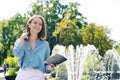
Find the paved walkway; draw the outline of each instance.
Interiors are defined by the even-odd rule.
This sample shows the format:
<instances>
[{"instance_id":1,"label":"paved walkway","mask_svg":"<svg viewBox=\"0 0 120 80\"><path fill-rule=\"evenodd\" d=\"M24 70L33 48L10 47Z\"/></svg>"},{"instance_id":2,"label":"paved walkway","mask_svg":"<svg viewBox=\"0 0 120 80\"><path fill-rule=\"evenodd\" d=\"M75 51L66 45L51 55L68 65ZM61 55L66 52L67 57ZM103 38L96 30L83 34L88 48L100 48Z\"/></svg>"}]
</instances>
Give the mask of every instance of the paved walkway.
<instances>
[{"instance_id":1,"label":"paved walkway","mask_svg":"<svg viewBox=\"0 0 120 80\"><path fill-rule=\"evenodd\" d=\"M0 68L0 80L6 80L4 76L3 68L1 66Z\"/></svg>"},{"instance_id":2,"label":"paved walkway","mask_svg":"<svg viewBox=\"0 0 120 80\"><path fill-rule=\"evenodd\" d=\"M4 77L4 73L2 71L0 74L0 80L6 80Z\"/></svg>"}]
</instances>

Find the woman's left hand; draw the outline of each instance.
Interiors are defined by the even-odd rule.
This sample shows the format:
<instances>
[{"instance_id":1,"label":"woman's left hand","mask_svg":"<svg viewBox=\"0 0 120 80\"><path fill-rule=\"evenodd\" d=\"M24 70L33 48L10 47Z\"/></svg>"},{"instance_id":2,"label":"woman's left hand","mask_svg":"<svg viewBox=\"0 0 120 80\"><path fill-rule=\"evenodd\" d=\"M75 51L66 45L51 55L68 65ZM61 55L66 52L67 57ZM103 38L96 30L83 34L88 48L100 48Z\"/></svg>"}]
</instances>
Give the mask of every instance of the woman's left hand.
<instances>
[{"instance_id":1,"label":"woman's left hand","mask_svg":"<svg viewBox=\"0 0 120 80\"><path fill-rule=\"evenodd\" d=\"M55 64L51 64L47 66L48 71L49 70L53 70L56 66Z\"/></svg>"}]
</instances>

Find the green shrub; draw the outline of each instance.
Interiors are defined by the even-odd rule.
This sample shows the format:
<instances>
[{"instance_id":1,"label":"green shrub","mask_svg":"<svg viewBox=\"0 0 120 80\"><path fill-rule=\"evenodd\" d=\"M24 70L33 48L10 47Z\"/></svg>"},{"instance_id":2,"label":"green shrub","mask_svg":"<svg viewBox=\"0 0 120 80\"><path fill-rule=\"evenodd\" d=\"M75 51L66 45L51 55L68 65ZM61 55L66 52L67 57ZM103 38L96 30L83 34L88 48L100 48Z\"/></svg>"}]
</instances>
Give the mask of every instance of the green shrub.
<instances>
[{"instance_id":1,"label":"green shrub","mask_svg":"<svg viewBox=\"0 0 120 80\"><path fill-rule=\"evenodd\" d=\"M87 80L91 77L88 75L83 75L82 78L82 80Z\"/></svg>"},{"instance_id":2,"label":"green shrub","mask_svg":"<svg viewBox=\"0 0 120 80\"><path fill-rule=\"evenodd\" d=\"M8 70L6 73L7 76L16 76L17 75L17 71L19 71L14 69L12 70Z\"/></svg>"},{"instance_id":3,"label":"green shrub","mask_svg":"<svg viewBox=\"0 0 120 80\"><path fill-rule=\"evenodd\" d=\"M4 63L8 65L7 67L8 69L6 73L6 76L16 76L17 75L18 67L19 69L18 64L18 58L16 57L7 57L4 61Z\"/></svg>"},{"instance_id":4,"label":"green shrub","mask_svg":"<svg viewBox=\"0 0 120 80\"><path fill-rule=\"evenodd\" d=\"M50 78L47 80L55 80L55 78Z\"/></svg>"},{"instance_id":5,"label":"green shrub","mask_svg":"<svg viewBox=\"0 0 120 80\"><path fill-rule=\"evenodd\" d=\"M18 58L16 57L7 57L4 61L4 63L9 65L10 68L18 68L18 64L17 61L18 63Z\"/></svg>"}]
</instances>

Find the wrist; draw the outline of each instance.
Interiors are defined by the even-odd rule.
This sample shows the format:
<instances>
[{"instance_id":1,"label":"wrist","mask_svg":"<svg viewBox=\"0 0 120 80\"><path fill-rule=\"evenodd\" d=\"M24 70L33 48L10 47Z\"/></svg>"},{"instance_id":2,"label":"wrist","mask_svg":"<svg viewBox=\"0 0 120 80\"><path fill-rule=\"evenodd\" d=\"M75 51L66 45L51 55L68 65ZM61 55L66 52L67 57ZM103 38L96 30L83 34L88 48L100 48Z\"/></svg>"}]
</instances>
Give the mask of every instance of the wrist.
<instances>
[{"instance_id":1,"label":"wrist","mask_svg":"<svg viewBox=\"0 0 120 80\"><path fill-rule=\"evenodd\" d=\"M24 38L20 37L20 45L23 45L24 43Z\"/></svg>"}]
</instances>

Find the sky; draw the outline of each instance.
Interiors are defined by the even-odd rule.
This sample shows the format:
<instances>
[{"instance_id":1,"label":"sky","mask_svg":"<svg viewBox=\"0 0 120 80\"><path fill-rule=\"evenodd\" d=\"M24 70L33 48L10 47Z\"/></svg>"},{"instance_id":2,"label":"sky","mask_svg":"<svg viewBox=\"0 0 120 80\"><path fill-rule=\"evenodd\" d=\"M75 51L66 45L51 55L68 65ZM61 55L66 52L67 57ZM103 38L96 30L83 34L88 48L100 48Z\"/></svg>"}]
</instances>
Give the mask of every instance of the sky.
<instances>
[{"instance_id":1,"label":"sky","mask_svg":"<svg viewBox=\"0 0 120 80\"><path fill-rule=\"evenodd\" d=\"M94 22L98 24L98 25L102 25L110 29L111 29L111 33L110 37L114 40L116 41L120 41L120 29L119 31L120 23L120 0L78 0L81 2L80 11L82 12L83 16L86 16L88 20L89 24L90 22Z\"/></svg>"},{"instance_id":2,"label":"sky","mask_svg":"<svg viewBox=\"0 0 120 80\"><path fill-rule=\"evenodd\" d=\"M116 41L120 41L120 29L119 31L120 23L120 10L119 12L120 8L120 0L74 0L74 1L76 1L81 4L79 8L80 13L82 13L84 17L87 17L89 23L94 22L99 25L105 26L106 27L110 29L111 29L111 33L110 35L111 39L112 39ZM29 9L30 11L30 4L36 1L37 0L0 0L0 20L4 19L8 19L13 16L18 12L22 14L26 13ZM60 0L64 2L64 3L68 3L68 1L68 0ZM73 0L70 0L69 1L73 1Z\"/></svg>"}]
</instances>

